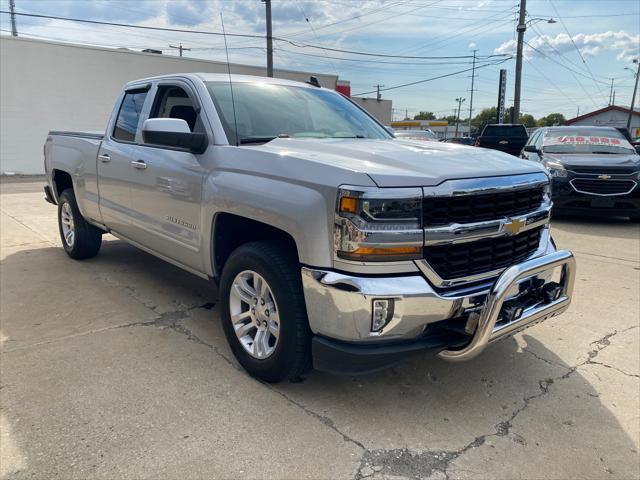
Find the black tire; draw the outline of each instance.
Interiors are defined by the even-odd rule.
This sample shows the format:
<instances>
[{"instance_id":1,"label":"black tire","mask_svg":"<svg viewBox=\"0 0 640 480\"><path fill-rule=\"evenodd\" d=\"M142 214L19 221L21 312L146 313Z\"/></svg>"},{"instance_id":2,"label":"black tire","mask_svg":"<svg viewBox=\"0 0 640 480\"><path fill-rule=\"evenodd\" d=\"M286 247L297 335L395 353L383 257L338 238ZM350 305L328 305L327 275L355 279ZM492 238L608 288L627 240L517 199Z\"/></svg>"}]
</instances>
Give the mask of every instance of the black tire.
<instances>
[{"instance_id":1,"label":"black tire","mask_svg":"<svg viewBox=\"0 0 640 480\"><path fill-rule=\"evenodd\" d=\"M86 222L79 210L73 190L67 189L62 192L59 198L58 205L58 223L60 235L63 247L67 254L72 258L78 260L95 257L99 252L101 245L103 231L96 227ZM70 244L65 237L62 224L63 212L66 203L70 208L73 219L73 240Z\"/></svg>"},{"instance_id":2,"label":"black tire","mask_svg":"<svg viewBox=\"0 0 640 480\"><path fill-rule=\"evenodd\" d=\"M239 247L231 254L224 267L220 283L221 315L225 334L234 355L239 362L251 376L267 382L276 382L296 379L311 367L311 334L308 323L301 279L299 262L293 255L267 242L252 242ZM265 279L271 290L278 309L280 331L274 352L265 359L258 359L247 352L236 335L231 319L230 302L231 288L237 275L247 269L257 273Z\"/></svg>"}]
</instances>

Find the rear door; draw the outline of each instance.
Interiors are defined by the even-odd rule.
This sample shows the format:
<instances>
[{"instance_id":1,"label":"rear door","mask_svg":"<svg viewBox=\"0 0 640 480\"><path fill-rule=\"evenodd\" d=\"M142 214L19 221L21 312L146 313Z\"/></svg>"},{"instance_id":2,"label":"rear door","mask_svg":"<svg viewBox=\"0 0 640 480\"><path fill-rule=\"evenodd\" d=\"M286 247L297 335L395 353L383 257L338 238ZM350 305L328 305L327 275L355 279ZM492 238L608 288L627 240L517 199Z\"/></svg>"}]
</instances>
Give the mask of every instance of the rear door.
<instances>
[{"instance_id":1,"label":"rear door","mask_svg":"<svg viewBox=\"0 0 640 480\"><path fill-rule=\"evenodd\" d=\"M132 233L131 187L130 180L133 168L131 163L136 157L137 141L140 135L139 129L142 122L146 103L149 98L149 85L127 89L120 97L98 154L97 164L100 211L104 224L116 232L128 236Z\"/></svg>"},{"instance_id":2,"label":"rear door","mask_svg":"<svg viewBox=\"0 0 640 480\"><path fill-rule=\"evenodd\" d=\"M207 171L199 161L206 154L196 155L185 149L173 148L145 143L141 141L135 148L136 167L132 170L129 179L132 193L133 239L154 251L202 272L202 240L201 210L203 183ZM203 121L199 101L193 88L184 80L161 81L153 90L153 99L150 109L149 118L179 118L185 120L191 130L211 134Z\"/></svg>"}]
</instances>

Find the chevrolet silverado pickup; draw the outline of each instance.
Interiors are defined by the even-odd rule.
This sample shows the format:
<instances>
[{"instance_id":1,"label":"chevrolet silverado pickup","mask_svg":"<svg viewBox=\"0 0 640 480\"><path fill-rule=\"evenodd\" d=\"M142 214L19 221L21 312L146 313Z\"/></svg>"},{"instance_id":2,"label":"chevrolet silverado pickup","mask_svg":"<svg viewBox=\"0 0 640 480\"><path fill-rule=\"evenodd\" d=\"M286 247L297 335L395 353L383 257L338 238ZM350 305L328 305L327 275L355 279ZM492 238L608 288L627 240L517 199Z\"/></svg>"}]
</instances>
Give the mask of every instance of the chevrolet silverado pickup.
<instances>
[{"instance_id":1,"label":"chevrolet silverado pickup","mask_svg":"<svg viewBox=\"0 0 640 480\"><path fill-rule=\"evenodd\" d=\"M237 360L252 376L271 382L296 378L311 367L332 373L355 374L374 371L397 363L412 353L427 350L452 363L474 358L492 342L567 310L571 299L576 269L572 253L556 249L550 234L550 183L545 167L498 152L439 142L418 143L397 139L365 111L339 93L319 87L316 82L302 83L268 78L211 74L166 75L129 82L118 97L104 133L51 130L44 145L47 201L57 205L61 242L69 257L79 260L97 256L105 232L218 285L220 315L225 335Z\"/></svg>"}]
</instances>

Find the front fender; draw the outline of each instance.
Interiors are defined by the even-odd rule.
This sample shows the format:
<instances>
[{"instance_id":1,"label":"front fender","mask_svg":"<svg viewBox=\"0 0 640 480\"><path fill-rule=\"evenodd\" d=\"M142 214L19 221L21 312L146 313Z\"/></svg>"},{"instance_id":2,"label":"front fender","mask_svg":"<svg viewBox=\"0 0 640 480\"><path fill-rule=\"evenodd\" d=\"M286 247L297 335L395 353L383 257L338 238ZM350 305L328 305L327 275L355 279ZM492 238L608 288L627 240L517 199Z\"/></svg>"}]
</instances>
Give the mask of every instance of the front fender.
<instances>
[{"instance_id":1,"label":"front fender","mask_svg":"<svg viewBox=\"0 0 640 480\"><path fill-rule=\"evenodd\" d=\"M221 171L207 179L204 191L202 225L208 230L203 232L203 239L212 239L213 220L216 214L223 212L233 214L270 225L286 232L293 237L297 247L298 257L303 264L330 268L332 263L333 214L336 192L335 188L296 184L270 177L253 175L235 171ZM203 248L209 257L205 264L209 268L213 268L210 249ZM213 270L207 273L213 275Z\"/></svg>"}]
</instances>

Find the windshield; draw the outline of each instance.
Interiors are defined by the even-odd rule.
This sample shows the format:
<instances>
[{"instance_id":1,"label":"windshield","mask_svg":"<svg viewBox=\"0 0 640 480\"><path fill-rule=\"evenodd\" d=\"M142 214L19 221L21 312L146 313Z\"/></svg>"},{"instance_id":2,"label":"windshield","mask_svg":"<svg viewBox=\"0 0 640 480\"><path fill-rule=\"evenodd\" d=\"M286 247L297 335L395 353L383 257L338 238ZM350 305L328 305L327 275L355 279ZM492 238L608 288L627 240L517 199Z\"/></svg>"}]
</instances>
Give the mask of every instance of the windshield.
<instances>
[{"instance_id":1,"label":"windshield","mask_svg":"<svg viewBox=\"0 0 640 480\"><path fill-rule=\"evenodd\" d=\"M570 129L550 129L545 133L543 143L543 152L549 153L566 154L627 154L635 151L631 145L620 132L614 129L604 128L572 128Z\"/></svg>"},{"instance_id":2,"label":"windshield","mask_svg":"<svg viewBox=\"0 0 640 480\"><path fill-rule=\"evenodd\" d=\"M330 91L320 89L263 83L233 83L233 102L235 106L235 120L230 84L226 82L207 82L207 87L221 118L229 142L243 144L267 142L277 137L316 138L361 138L390 139L391 135L364 112L341 95Z\"/></svg>"}]
</instances>

